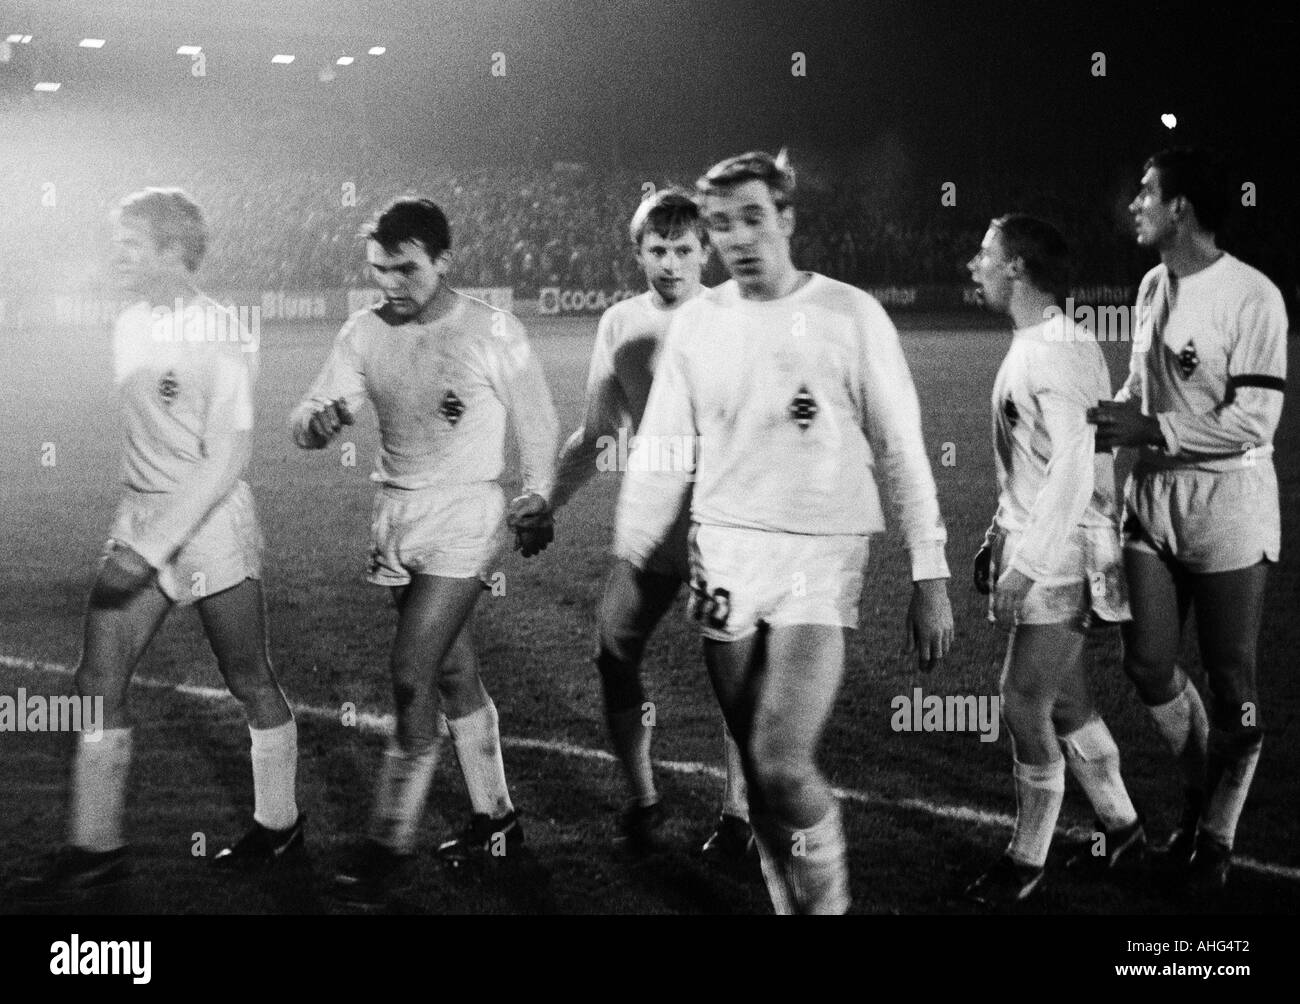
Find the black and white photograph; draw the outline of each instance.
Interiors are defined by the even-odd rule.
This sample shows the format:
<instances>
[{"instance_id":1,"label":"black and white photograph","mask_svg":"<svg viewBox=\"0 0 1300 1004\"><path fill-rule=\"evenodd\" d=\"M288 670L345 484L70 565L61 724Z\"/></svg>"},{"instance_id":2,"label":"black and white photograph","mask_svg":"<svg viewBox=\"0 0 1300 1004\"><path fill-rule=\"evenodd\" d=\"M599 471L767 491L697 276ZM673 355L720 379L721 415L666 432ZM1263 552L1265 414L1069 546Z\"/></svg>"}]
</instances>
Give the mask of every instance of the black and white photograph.
<instances>
[{"instance_id":1,"label":"black and white photograph","mask_svg":"<svg viewBox=\"0 0 1300 1004\"><path fill-rule=\"evenodd\" d=\"M882 953L925 966L920 937L1032 945L1028 972L1049 974L1052 925L1088 940L1093 976L1247 977L1284 958L1243 934L1300 912L1300 576L1300 417L1286 402L1300 288L1300 201L1295 180L1300 13L1292 6L811 0L225 0L0 1L0 925L36 938L20 969L169 986L156 936L223 938L244 917L299 917L314 940L383 927L414 942L443 916L593 916L861 914ZM641 933L600 932L634 961Z\"/></svg>"}]
</instances>

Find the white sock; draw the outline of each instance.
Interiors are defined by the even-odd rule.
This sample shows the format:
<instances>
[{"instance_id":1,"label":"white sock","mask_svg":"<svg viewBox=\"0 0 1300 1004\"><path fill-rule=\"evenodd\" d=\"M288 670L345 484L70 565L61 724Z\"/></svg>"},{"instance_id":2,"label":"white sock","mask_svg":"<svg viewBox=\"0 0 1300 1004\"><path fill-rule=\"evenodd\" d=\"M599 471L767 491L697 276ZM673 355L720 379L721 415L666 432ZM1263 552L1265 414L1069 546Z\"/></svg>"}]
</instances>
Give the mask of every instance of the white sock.
<instances>
[{"instance_id":1,"label":"white sock","mask_svg":"<svg viewBox=\"0 0 1300 1004\"><path fill-rule=\"evenodd\" d=\"M284 830L294 825L298 817L295 793L298 755L296 722L292 719L280 726L267 729L256 729L249 725L255 803L254 820L262 826L275 830Z\"/></svg>"},{"instance_id":2,"label":"white sock","mask_svg":"<svg viewBox=\"0 0 1300 1004\"><path fill-rule=\"evenodd\" d=\"M1014 761L1013 772L1017 803L1017 815L1014 834L1006 853L1018 863L1039 868L1044 866L1064 796L1065 762L1063 758L1059 758L1046 765L1033 765Z\"/></svg>"},{"instance_id":3,"label":"white sock","mask_svg":"<svg viewBox=\"0 0 1300 1004\"><path fill-rule=\"evenodd\" d=\"M652 729L643 723L643 712L639 707L607 714L607 722L615 754L622 765L630 787L634 803L641 806L649 806L659 801L654 781L650 754Z\"/></svg>"},{"instance_id":4,"label":"white sock","mask_svg":"<svg viewBox=\"0 0 1300 1004\"><path fill-rule=\"evenodd\" d=\"M489 699L483 707L460 718L447 720L474 814L487 814L494 819L499 819L514 810L506 782L499 735L499 719L494 703Z\"/></svg>"},{"instance_id":5,"label":"white sock","mask_svg":"<svg viewBox=\"0 0 1300 1004\"><path fill-rule=\"evenodd\" d=\"M722 813L748 820L749 813L746 783L739 749L733 737L723 722L723 745L726 779L723 796Z\"/></svg>"},{"instance_id":6,"label":"white sock","mask_svg":"<svg viewBox=\"0 0 1300 1004\"><path fill-rule=\"evenodd\" d=\"M792 915L796 913L793 893L789 885L788 872L785 862L791 852L791 843L787 831L768 816L761 814L752 814L751 821L763 875L776 915Z\"/></svg>"},{"instance_id":7,"label":"white sock","mask_svg":"<svg viewBox=\"0 0 1300 1004\"><path fill-rule=\"evenodd\" d=\"M1217 729L1211 735L1210 758L1213 786L1209 793L1198 829L1232 848L1236 830L1260 756L1262 740L1249 743L1235 742Z\"/></svg>"},{"instance_id":8,"label":"white sock","mask_svg":"<svg viewBox=\"0 0 1300 1004\"><path fill-rule=\"evenodd\" d=\"M846 848L838 803L834 803L824 818L812 827L794 828L772 817L756 814L751 818L765 881L777 915L833 915L846 913L851 903L849 890Z\"/></svg>"},{"instance_id":9,"label":"white sock","mask_svg":"<svg viewBox=\"0 0 1300 1004\"><path fill-rule=\"evenodd\" d=\"M102 729L98 741L87 741L85 733L78 735L74 754L69 829L69 842L72 846L96 852L110 851L124 846L123 815L132 744L131 728Z\"/></svg>"},{"instance_id":10,"label":"white sock","mask_svg":"<svg viewBox=\"0 0 1300 1004\"><path fill-rule=\"evenodd\" d=\"M1199 793L1204 791L1208 736L1208 721L1203 702L1193 683L1188 679L1182 692L1168 703L1146 707L1158 730L1179 762L1187 790Z\"/></svg>"},{"instance_id":11,"label":"white sock","mask_svg":"<svg viewBox=\"0 0 1300 1004\"><path fill-rule=\"evenodd\" d=\"M1136 821L1137 815L1121 776L1119 751L1108 728L1101 717L1095 714L1090 720L1074 732L1058 737L1070 772L1083 789L1104 829L1109 832L1130 825Z\"/></svg>"},{"instance_id":12,"label":"white sock","mask_svg":"<svg viewBox=\"0 0 1300 1004\"><path fill-rule=\"evenodd\" d=\"M416 831L421 820L427 796L437 762L440 744L436 741L426 749L410 752L404 751L394 739L386 749L380 770L370 824L369 838L400 854L409 854L413 850Z\"/></svg>"},{"instance_id":13,"label":"white sock","mask_svg":"<svg viewBox=\"0 0 1300 1004\"><path fill-rule=\"evenodd\" d=\"M835 802L821 822L794 833L790 860L790 882L798 912L807 915L839 915L847 913L851 900L848 878L847 854L839 806Z\"/></svg>"}]
</instances>

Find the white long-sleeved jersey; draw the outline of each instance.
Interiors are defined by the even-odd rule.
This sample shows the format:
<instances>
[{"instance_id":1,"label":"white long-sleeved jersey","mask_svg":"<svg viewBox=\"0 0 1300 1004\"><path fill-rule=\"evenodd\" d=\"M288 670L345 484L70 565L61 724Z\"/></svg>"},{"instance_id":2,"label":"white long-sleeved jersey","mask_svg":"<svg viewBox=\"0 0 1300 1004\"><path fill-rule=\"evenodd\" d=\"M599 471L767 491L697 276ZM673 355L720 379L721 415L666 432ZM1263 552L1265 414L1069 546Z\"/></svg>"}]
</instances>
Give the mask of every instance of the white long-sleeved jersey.
<instances>
[{"instance_id":1,"label":"white long-sleeved jersey","mask_svg":"<svg viewBox=\"0 0 1300 1004\"><path fill-rule=\"evenodd\" d=\"M994 527L1021 537L1009 564L1038 582L1079 578L1080 568L1060 567L1062 561L1087 550L1082 540L1084 527L1110 528L1118 533L1112 454L1095 452L1095 427L1086 421L1086 410L1108 396L1111 384L1103 354L1091 336L1077 334L1072 320L1061 314L1030 328L1018 330L996 377L992 395L992 431L1000 495ZM1073 539L1080 547L1065 547Z\"/></svg>"},{"instance_id":2,"label":"white long-sleeved jersey","mask_svg":"<svg viewBox=\"0 0 1300 1004\"><path fill-rule=\"evenodd\" d=\"M408 489L495 481L504 467L505 422L508 413L519 442L524 490L549 498L553 488L558 424L544 375L520 322L512 315L459 292L448 314L430 323L389 323L378 308L369 308L352 315L339 332L326 363L290 419L294 437L299 446L308 447L308 425L314 412L339 399L355 415L367 399L374 404L379 422L381 444L371 479L387 486Z\"/></svg>"},{"instance_id":3,"label":"white long-sleeved jersey","mask_svg":"<svg viewBox=\"0 0 1300 1004\"><path fill-rule=\"evenodd\" d=\"M171 308L152 308L144 300L131 306L115 319L113 331L114 378L125 419L124 484L130 491L169 498L136 533L132 545L155 568L163 566L193 535L210 513L239 484L248 464L248 441L253 425L253 386L256 376L255 344L234 313L200 293Z\"/></svg>"},{"instance_id":4,"label":"white long-sleeved jersey","mask_svg":"<svg viewBox=\"0 0 1300 1004\"><path fill-rule=\"evenodd\" d=\"M664 540L693 479L692 520L700 524L814 535L866 535L885 529L874 472L880 468L911 555L914 579L946 578L945 532L921 432L919 404L895 327L879 303L861 289L812 273L802 287L777 301L744 300L734 280L701 294L675 312L619 500L615 549L619 557L647 552Z\"/></svg>"},{"instance_id":5,"label":"white long-sleeved jersey","mask_svg":"<svg viewBox=\"0 0 1300 1004\"><path fill-rule=\"evenodd\" d=\"M599 322L587 379L584 417L581 425L566 441L561 451L553 502L558 509L596 472L597 458L601 451L600 437L613 435L624 427L636 432L643 417L657 364L670 322L676 309L656 306L653 290L619 302L605 311Z\"/></svg>"},{"instance_id":6,"label":"white long-sleeved jersey","mask_svg":"<svg viewBox=\"0 0 1300 1004\"><path fill-rule=\"evenodd\" d=\"M1283 297L1275 285L1259 271L1226 253L1213 264L1192 275L1174 281L1163 262L1146 274L1138 290L1139 331L1135 337L1128 378L1116 398L1141 400L1143 414L1157 417L1168 448L1142 447L1140 463L1155 468L1186 467L1218 472L1241 466L1245 454L1250 461L1271 456L1273 435L1280 419L1286 370L1287 317Z\"/></svg>"}]
</instances>

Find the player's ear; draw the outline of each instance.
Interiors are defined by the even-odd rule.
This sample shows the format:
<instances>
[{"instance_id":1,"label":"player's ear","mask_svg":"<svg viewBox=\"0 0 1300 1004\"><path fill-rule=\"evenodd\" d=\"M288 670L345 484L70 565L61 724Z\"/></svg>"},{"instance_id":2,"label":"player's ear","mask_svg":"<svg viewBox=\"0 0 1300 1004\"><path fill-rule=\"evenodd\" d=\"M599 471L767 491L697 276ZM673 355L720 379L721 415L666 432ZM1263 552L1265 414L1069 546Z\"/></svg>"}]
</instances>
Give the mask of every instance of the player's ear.
<instances>
[{"instance_id":1,"label":"player's ear","mask_svg":"<svg viewBox=\"0 0 1300 1004\"><path fill-rule=\"evenodd\" d=\"M158 251L158 257L165 262L169 270L188 274L189 270L184 260L184 250L179 242L174 242Z\"/></svg>"},{"instance_id":2,"label":"player's ear","mask_svg":"<svg viewBox=\"0 0 1300 1004\"><path fill-rule=\"evenodd\" d=\"M781 232L787 237L791 236L795 228L795 213L793 205L787 205L778 211L778 221Z\"/></svg>"},{"instance_id":3,"label":"player's ear","mask_svg":"<svg viewBox=\"0 0 1300 1004\"><path fill-rule=\"evenodd\" d=\"M433 261L433 265L436 272L440 277L446 274L452 263L452 254L449 248L440 253Z\"/></svg>"}]
</instances>

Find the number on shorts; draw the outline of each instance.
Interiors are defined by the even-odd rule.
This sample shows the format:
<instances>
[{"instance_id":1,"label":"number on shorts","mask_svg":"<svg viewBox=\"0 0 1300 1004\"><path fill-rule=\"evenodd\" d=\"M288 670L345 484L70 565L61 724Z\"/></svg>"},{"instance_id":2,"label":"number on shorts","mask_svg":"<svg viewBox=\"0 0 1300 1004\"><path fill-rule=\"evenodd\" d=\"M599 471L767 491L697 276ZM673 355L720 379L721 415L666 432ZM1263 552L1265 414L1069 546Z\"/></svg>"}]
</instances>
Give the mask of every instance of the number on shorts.
<instances>
[{"instance_id":1,"label":"number on shorts","mask_svg":"<svg viewBox=\"0 0 1300 1004\"><path fill-rule=\"evenodd\" d=\"M725 630L730 611L730 594L727 589L719 587L709 592L707 585L701 579L692 583L692 592L689 614L695 621L706 621L710 627L719 630Z\"/></svg>"}]
</instances>

